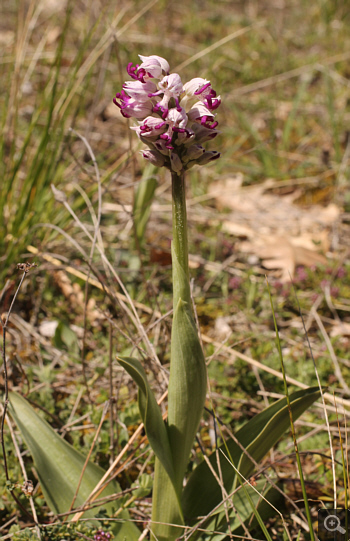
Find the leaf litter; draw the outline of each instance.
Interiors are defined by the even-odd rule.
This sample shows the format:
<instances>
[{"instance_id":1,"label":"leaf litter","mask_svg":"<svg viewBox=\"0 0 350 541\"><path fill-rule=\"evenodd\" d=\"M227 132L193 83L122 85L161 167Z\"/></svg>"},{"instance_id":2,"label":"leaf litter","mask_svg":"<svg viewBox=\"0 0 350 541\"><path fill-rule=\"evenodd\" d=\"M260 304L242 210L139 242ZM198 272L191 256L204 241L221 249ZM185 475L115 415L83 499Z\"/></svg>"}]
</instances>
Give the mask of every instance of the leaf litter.
<instances>
[{"instance_id":1,"label":"leaf litter","mask_svg":"<svg viewBox=\"0 0 350 541\"><path fill-rule=\"evenodd\" d=\"M261 184L247 187L243 187L243 175L239 173L236 176L213 182L209 188L209 192L215 200L217 209L221 211L225 209L231 211L222 222L222 231L239 238L236 247L237 251L256 256L261 259L263 266L267 269L279 269L281 273L280 280L285 282L295 275L295 269L300 265L308 267L327 263L327 253L331 245L332 228L339 218L340 214L340 208L332 202L324 207L317 205L308 208L299 206L295 203L301 192L297 190L291 194L282 196L271 192L271 188L276 188L276 183L270 179Z\"/></svg>"}]
</instances>

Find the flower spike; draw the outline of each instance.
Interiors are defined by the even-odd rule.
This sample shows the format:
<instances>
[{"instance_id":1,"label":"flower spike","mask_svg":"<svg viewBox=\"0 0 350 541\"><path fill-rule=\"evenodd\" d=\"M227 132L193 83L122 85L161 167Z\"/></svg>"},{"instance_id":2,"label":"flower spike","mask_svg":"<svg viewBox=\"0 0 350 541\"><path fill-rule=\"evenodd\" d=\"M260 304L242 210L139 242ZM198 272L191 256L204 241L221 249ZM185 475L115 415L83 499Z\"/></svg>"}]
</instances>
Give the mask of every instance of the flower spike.
<instances>
[{"instance_id":1,"label":"flower spike","mask_svg":"<svg viewBox=\"0 0 350 541\"><path fill-rule=\"evenodd\" d=\"M113 101L120 109L121 114L127 118L135 118L139 124L130 128L137 132L138 137L151 149L142 153L145 158L155 165L166 167L175 173L179 174L197 164L202 165L218 158L220 154L215 151L208 152L201 146L203 142L214 139L218 133L214 112L220 105L221 99L211 85L210 81L199 77L195 78L184 84L177 73L170 73L169 63L163 58L156 55L146 56L139 55L142 64L128 64L127 71L132 80L124 82L122 91L117 94Z\"/></svg>"}]
</instances>

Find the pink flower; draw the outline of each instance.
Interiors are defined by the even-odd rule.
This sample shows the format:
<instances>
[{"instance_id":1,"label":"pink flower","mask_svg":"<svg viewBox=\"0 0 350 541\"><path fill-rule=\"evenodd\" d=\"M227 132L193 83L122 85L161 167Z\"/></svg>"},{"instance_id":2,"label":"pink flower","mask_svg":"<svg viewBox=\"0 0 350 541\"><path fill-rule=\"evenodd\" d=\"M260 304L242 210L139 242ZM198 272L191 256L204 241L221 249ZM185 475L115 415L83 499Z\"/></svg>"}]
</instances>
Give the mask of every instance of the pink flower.
<instances>
[{"instance_id":1,"label":"pink flower","mask_svg":"<svg viewBox=\"0 0 350 541\"><path fill-rule=\"evenodd\" d=\"M332 288L331 286L330 292L332 297L337 298L339 295L339 288L335 286L333 286Z\"/></svg>"},{"instance_id":2,"label":"pink flower","mask_svg":"<svg viewBox=\"0 0 350 541\"><path fill-rule=\"evenodd\" d=\"M199 90L203 87L208 84L210 84L210 82L205 79L198 77L192 79L188 82L184 84L184 90L186 95L189 96L193 96L198 93Z\"/></svg>"},{"instance_id":3,"label":"pink flower","mask_svg":"<svg viewBox=\"0 0 350 541\"><path fill-rule=\"evenodd\" d=\"M344 267L343 266L339 268L337 272L337 275L335 275L339 278L342 278L346 276L346 271Z\"/></svg>"},{"instance_id":4,"label":"pink flower","mask_svg":"<svg viewBox=\"0 0 350 541\"><path fill-rule=\"evenodd\" d=\"M296 277L298 281L305 281L308 277L307 273L304 267L297 267L296 272Z\"/></svg>"},{"instance_id":5,"label":"pink flower","mask_svg":"<svg viewBox=\"0 0 350 541\"><path fill-rule=\"evenodd\" d=\"M232 276L234 277L230 278L228 285L229 288L234 290L239 288L242 282L242 280L241 278L237 276Z\"/></svg>"},{"instance_id":6,"label":"pink flower","mask_svg":"<svg viewBox=\"0 0 350 541\"><path fill-rule=\"evenodd\" d=\"M189 119L198 122L203 126L209 129L213 129L217 127L217 122L210 123L214 118L214 114L207 108L205 104L201 102L197 102L190 110L188 114Z\"/></svg>"},{"instance_id":7,"label":"pink flower","mask_svg":"<svg viewBox=\"0 0 350 541\"><path fill-rule=\"evenodd\" d=\"M175 148L173 147L172 147L168 140L166 141L162 139L158 139L154 144L155 148L162 154L166 156L169 156L169 150L173 150Z\"/></svg>"},{"instance_id":8,"label":"pink flower","mask_svg":"<svg viewBox=\"0 0 350 541\"><path fill-rule=\"evenodd\" d=\"M192 125L192 129L195 134L196 140L199 144L204 142L215 138L219 132L219 131L214 128L209 128L203 125L196 123Z\"/></svg>"},{"instance_id":9,"label":"pink flower","mask_svg":"<svg viewBox=\"0 0 350 541\"><path fill-rule=\"evenodd\" d=\"M130 97L134 99L142 102L146 102L150 101L149 94L155 92L157 88L153 82L149 82L143 83L137 80L138 81L128 81L123 84L123 88Z\"/></svg>"},{"instance_id":10,"label":"pink flower","mask_svg":"<svg viewBox=\"0 0 350 541\"><path fill-rule=\"evenodd\" d=\"M200 99L209 110L214 110L219 107L221 102L221 98L216 96L216 92L212 89L210 81L200 78L195 78L190 81L184 85L185 93L187 97L195 96Z\"/></svg>"},{"instance_id":11,"label":"pink flower","mask_svg":"<svg viewBox=\"0 0 350 541\"><path fill-rule=\"evenodd\" d=\"M151 117L153 116L149 116L137 127L131 127L131 129L135 130L139 137L154 137L158 138L159 135L164 133L167 127L167 124L159 118Z\"/></svg>"},{"instance_id":12,"label":"pink flower","mask_svg":"<svg viewBox=\"0 0 350 541\"><path fill-rule=\"evenodd\" d=\"M122 115L126 117L132 117L139 121L137 125L132 128L146 145L151 149L143 152L143 156L157 166L164 166L177 173L190 168L197 164L202 165L219 158L220 154L215 151L207 151L200 145L204 142L215 138L218 133L214 112L219 106L221 101L212 87L210 82L202 78L195 78L183 85L179 74L169 72L169 63L161 57L153 55L147 57L139 55L142 62L139 66L128 63L127 70L132 80L124 83L122 91L116 95L113 101L120 109Z\"/></svg>"},{"instance_id":13,"label":"pink flower","mask_svg":"<svg viewBox=\"0 0 350 541\"><path fill-rule=\"evenodd\" d=\"M140 101L132 98L126 95L123 89L121 93L117 93L113 101L120 109L123 116L127 118L133 117L137 119L142 119L148 116L152 112L153 106L150 101L146 102ZM120 103L116 101L120 99Z\"/></svg>"},{"instance_id":14,"label":"pink flower","mask_svg":"<svg viewBox=\"0 0 350 541\"><path fill-rule=\"evenodd\" d=\"M139 56L143 63L139 67L139 69L143 70L147 73L147 77L151 77L159 79L163 75L168 74L170 69L168 62L164 58L154 55L148 57L140 55Z\"/></svg>"}]
</instances>

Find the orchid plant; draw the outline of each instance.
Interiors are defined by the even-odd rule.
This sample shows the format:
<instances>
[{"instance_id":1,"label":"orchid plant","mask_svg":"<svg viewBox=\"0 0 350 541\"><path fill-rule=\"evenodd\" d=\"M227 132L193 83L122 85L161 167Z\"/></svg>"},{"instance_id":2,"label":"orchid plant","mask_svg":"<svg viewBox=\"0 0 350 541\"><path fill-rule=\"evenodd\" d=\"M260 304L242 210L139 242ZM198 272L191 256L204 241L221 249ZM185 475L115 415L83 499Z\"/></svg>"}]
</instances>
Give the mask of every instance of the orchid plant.
<instances>
[{"instance_id":1,"label":"orchid plant","mask_svg":"<svg viewBox=\"0 0 350 541\"><path fill-rule=\"evenodd\" d=\"M221 102L209 80L197 77L184 84L177 73L169 73L169 64L165 59L155 55L147 57L140 55L141 65L128 64L127 71L132 80L124 83L122 91L117 93L114 102L124 117L136 119L136 125L131 127L148 149L142 151L143 157L156 166L170 169L172 181L172 208L173 236L172 249L173 313L167 423L163 421L160 409L147 381L145 371L137 359L117 357L119 362L133 378L139 387L138 399L140 412L150 444L156 456L153 491L152 521L151 528L153 538L159 541L170 541L182 536L184 524L193 522L194 517L209 512L219 503L222 496L217 480L220 472L223 485L222 490L234 488L238 482L234 469L227 466L227 462L213 453L210 467L204 462L197 468L184 489L184 479L190 454L203 412L207 389L207 376L205 360L194 318L190 288L188 258L188 245L185 184L185 172L195 165L204 165L220 157L219 152L206 150L201 144L215 138L218 133L215 113ZM248 426L242 442L248 447L254 445L249 451L257 458L273 445L288 421L286 413L286 404L282 402L257 420L259 428L258 434ZM241 464L244 474L252 470L253 462L246 457L237 443L232 440L226 450L235 464ZM301 399L299 413L318 396L318 392L314 390L304 400L303 392L297 396L296 404ZM276 429L274 436L267 437L266 427L272 419Z\"/></svg>"},{"instance_id":2,"label":"orchid plant","mask_svg":"<svg viewBox=\"0 0 350 541\"><path fill-rule=\"evenodd\" d=\"M149 57L140 56L142 64L134 66L129 63L127 70L133 81L125 81L122 92L116 94L114 101L124 117L137 119L137 126L132 127L142 141L148 145L149 150L143 151L143 156L154 165L167 167L171 171L172 181L173 231L172 256L173 268L173 317L170 372L168 395L168 425L164 424L158 407L145 380L145 375L141 364L134 359L119 359L119 361L134 378L141 388L139 398L141 414L147 430L148 402L152 396L154 410L158 418L157 428L162 433L148 434L150 442L156 454L155 475L153 493L153 530L156 539L174 539L182 532L167 524L184 525L184 519L181 502L183 482L188 460L204 407L207 385L206 365L192 311L189 276L185 182L185 171L197 164L202 165L220 157L218 151L206 151L201 143L215 138L218 132L214 112L219 106L221 101L208 80L196 78L184 84L178 74L169 72L169 64L165 59L154 55Z\"/></svg>"}]
</instances>

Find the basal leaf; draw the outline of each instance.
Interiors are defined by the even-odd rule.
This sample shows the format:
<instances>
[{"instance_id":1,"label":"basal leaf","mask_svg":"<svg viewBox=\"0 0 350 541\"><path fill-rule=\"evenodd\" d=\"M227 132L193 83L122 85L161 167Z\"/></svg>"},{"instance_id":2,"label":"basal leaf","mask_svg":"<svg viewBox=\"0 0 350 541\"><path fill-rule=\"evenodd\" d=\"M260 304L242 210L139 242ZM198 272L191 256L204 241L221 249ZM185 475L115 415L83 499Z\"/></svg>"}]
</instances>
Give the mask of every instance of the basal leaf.
<instances>
[{"instance_id":1,"label":"basal leaf","mask_svg":"<svg viewBox=\"0 0 350 541\"><path fill-rule=\"evenodd\" d=\"M235 436L241 444L258 463L269 450L273 447L290 425L289 413L286 399L283 398L267 408L243 426ZM209 513L222 501L222 493L218 484L204 460L195 470L191 476L184 490L182 501L185 519L191 520ZM317 386L304 390L300 390L290 395L290 399L294 422L320 395ZM233 462L245 478L254 471L254 464L243 452L234 440L230 439L220 447L227 456L226 445ZM220 452L220 462L223 480L226 491L230 493L237 483L236 472ZM212 453L209 459L214 470L218 473L216 453Z\"/></svg>"},{"instance_id":2,"label":"basal leaf","mask_svg":"<svg viewBox=\"0 0 350 541\"><path fill-rule=\"evenodd\" d=\"M173 460L178 494L182 492L183 479L196 433L202 416L206 395L207 380L206 365L197 330L188 304L180 299L175 310L173 321L171 348L171 359L168 398L168 431Z\"/></svg>"},{"instance_id":3,"label":"basal leaf","mask_svg":"<svg viewBox=\"0 0 350 541\"><path fill-rule=\"evenodd\" d=\"M155 464L152 504L152 521L150 526L152 534L151 539L158 541L168 541L179 538L183 533L183 529L178 526L184 525L184 520L181 505L179 501L179 497L175 490L174 486L162 465L157 458Z\"/></svg>"},{"instance_id":4,"label":"basal leaf","mask_svg":"<svg viewBox=\"0 0 350 541\"><path fill-rule=\"evenodd\" d=\"M156 456L153 492L152 513L152 520L156 522L151 524L151 531L156 533L156 538L160 541L165 541L175 538L181 534L180 530L168 524L184 524L179 492L176 491L172 452L170 446L167 429L162 417L161 412L153 393L149 386L145 372L140 362L132 358L123 358L117 357L118 361L138 385L139 390L138 395L139 409L149 442ZM157 490L160 485L162 490ZM161 498L157 497L161 493Z\"/></svg>"},{"instance_id":5,"label":"basal leaf","mask_svg":"<svg viewBox=\"0 0 350 541\"><path fill-rule=\"evenodd\" d=\"M70 508L81 474L85 461L84 455L74 448L54 431L46 421L39 417L33 407L22 397L18 393L10 392L10 401L9 410L33 458L43 494L48 505L53 512L57 514L67 512ZM90 461L86 468L75 503L75 507L82 505L105 473L103 469ZM115 531L121 539L125 536L132 541L136 541L141 533L134 523L126 522L117 525ZM100 496L111 496L120 492L120 485L115 481L111 481ZM111 517L119 506L117 500L102 505ZM98 512L98 507L84 512L84 517L94 517ZM119 516L127 520L129 516L125 509Z\"/></svg>"},{"instance_id":6,"label":"basal leaf","mask_svg":"<svg viewBox=\"0 0 350 541\"><path fill-rule=\"evenodd\" d=\"M138 360L128 357L116 357L119 363L129 374L138 386L138 400L140 413L150 445L174 484L174 472L172 456L167 430L162 417L161 411L147 380L146 374L141 364Z\"/></svg>"}]
</instances>

